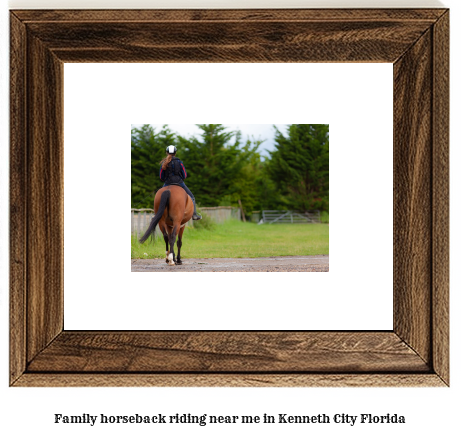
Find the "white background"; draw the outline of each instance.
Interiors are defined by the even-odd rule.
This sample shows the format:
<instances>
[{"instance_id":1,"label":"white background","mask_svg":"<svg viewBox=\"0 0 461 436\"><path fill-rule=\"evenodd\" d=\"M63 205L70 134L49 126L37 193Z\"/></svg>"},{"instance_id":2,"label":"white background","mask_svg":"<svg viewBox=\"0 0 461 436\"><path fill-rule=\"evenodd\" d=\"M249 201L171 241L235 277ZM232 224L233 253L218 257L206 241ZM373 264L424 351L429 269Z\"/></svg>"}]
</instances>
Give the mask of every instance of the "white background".
<instances>
[{"instance_id":1,"label":"white background","mask_svg":"<svg viewBox=\"0 0 461 436\"><path fill-rule=\"evenodd\" d=\"M65 329L73 329L250 330L366 330L392 330L392 207L392 95L393 73L391 64L102 64L65 64L65 177ZM130 199L130 156L129 137L131 120L187 123L218 122L233 124L246 123L329 123L330 129L330 273L180 273L173 285L171 274L130 273L129 205ZM187 262L187 240L185 236L182 252ZM203 99L203 89L217 89ZM361 213L360 207L366 207L366 214Z\"/></svg>"},{"instance_id":2,"label":"white background","mask_svg":"<svg viewBox=\"0 0 461 436\"><path fill-rule=\"evenodd\" d=\"M294 389L268 388L251 389L235 388L117 388L99 389L95 388L69 389L8 388L8 253L7 249L8 231L8 197L7 193L8 171L8 107L1 105L1 144L1 239L0 266L2 275L0 301L1 332L0 391L0 429L5 435L26 433L56 435L93 434L97 435L154 434L242 434L302 434L331 435L335 434L374 435L440 434L453 435L459 433L458 407L461 397L459 370L460 366L459 346L460 340L459 297L460 278L458 265L461 261L459 249L459 228L455 225L451 228L451 387L447 389L362 388ZM158 428L122 426L98 427L54 425L53 413L80 414L84 413L99 414L172 414L176 413L253 415L266 413L274 415L281 413L299 414L372 413L379 414L396 413L406 415L407 425L382 425L351 427L347 425L312 426L221 426L217 429L210 427L187 426ZM451 146L451 223L461 222L460 211L460 154L459 147ZM461 8L454 0L443 2L451 8L452 78L460 77L459 62ZM1 34L1 101L8 101L7 36L5 30L7 26L6 8L3 4L0 29ZM459 107L460 89L456 79L451 82L452 104L451 145L460 144ZM140 2L105 1L78 2L62 1L58 5L72 7L135 7ZM11 7L45 7L52 2L11 2ZM336 6L350 7L354 2L336 2ZM266 7L277 7L277 2L264 2ZM382 2L375 2L374 6L382 6ZM50 6L57 7L58 1ZM149 2L152 8L156 2Z\"/></svg>"}]
</instances>

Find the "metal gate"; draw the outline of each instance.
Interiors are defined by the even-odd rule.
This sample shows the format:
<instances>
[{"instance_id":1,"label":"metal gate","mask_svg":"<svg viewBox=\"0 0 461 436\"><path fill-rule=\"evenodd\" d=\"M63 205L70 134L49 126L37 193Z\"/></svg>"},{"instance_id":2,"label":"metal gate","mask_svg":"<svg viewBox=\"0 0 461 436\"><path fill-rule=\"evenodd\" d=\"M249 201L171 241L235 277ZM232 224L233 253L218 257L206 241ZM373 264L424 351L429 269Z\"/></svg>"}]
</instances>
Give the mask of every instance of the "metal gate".
<instances>
[{"instance_id":1,"label":"metal gate","mask_svg":"<svg viewBox=\"0 0 461 436\"><path fill-rule=\"evenodd\" d=\"M285 223L295 224L320 223L320 211L315 211L303 212L297 211L275 210L262 210L262 218L258 224L275 224L280 223L287 224Z\"/></svg>"}]
</instances>

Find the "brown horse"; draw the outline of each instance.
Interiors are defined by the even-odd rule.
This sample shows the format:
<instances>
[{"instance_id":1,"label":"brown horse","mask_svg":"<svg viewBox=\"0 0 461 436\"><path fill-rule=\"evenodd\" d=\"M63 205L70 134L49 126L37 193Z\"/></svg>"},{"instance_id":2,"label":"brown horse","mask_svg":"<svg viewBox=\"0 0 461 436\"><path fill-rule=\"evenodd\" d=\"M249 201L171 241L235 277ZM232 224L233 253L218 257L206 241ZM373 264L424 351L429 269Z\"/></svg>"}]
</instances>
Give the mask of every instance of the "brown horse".
<instances>
[{"instance_id":1,"label":"brown horse","mask_svg":"<svg viewBox=\"0 0 461 436\"><path fill-rule=\"evenodd\" d=\"M185 225L192 217L194 210L194 206L192 200L181 186L173 185L169 185L158 190L154 199L154 210L155 214L145 234L140 240L142 244L154 230L158 224L160 230L163 234L166 245L166 263L170 265L182 264L180 253L182 242L182 237ZM175 259L174 246L176 240L178 236L177 248L178 246L178 255Z\"/></svg>"}]
</instances>

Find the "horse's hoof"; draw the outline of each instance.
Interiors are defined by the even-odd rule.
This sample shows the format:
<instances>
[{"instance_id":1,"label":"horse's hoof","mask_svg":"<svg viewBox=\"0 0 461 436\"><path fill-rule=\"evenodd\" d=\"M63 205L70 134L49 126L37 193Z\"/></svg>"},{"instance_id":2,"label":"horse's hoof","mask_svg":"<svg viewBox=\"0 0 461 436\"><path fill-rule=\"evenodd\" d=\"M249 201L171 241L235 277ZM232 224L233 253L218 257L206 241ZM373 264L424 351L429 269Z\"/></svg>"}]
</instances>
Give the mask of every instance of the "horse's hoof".
<instances>
[{"instance_id":1,"label":"horse's hoof","mask_svg":"<svg viewBox=\"0 0 461 436\"><path fill-rule=\"evenodd\" d=\"M168 257L167 261L168 265L175 265L173 255L173 253L170 253L168 256Z\"/></svg>"},{"instance_id":2,"label":"horse's hoof","mask_svg":"<svg viewBox=\"0 0 461 436\"><path fill-rule=\"evenodd\" d=\"M176 265L182 265L182 261L181 260L177 260L176 263Z\"/></svg>"}]
</instances>

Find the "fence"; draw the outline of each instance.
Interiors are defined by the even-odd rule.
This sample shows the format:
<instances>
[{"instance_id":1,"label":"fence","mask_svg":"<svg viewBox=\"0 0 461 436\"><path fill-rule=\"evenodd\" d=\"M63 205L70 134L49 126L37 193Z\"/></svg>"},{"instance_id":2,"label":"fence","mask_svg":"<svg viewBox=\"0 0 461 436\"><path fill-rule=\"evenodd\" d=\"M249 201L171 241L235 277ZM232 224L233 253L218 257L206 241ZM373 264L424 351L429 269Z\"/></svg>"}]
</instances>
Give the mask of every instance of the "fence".
<instances>
[{"instance_id":1,"label":"fence","mask_svg":"<svg viewBox=\"0 0 461 436\"><path fill-rule=\"evenodd\" d=\"M155 215L153 209L131 209L131 234L139 236L143 235L149 226L151 220ZM227 206L222 206L218 207L204 207L200 208L201 213L208 215L217 223L222 223L230 218L241 219L241 212L239 208ZM193 221L189 221L186 225L193 225Z\"/></svg>"},{"instance_id":2,"label":"fence","mask_svg":"<svg viewBox=\"0 0 461 436\"><path fill-rule=\"evenodd\" d=\"M131 209L131 235L141 236L144 234L148 227L152 218L153 218L155 214L153 209Z\"/></svg>"},{"instance_id":3,"label":"fence","mask_svg":"<svg viewBox=\"0 0 461 436\"><path fill-rule=\"evenodd\" d=\"M310 223L320 223L320 211L315 211L303 212L297 211L275 210L262 210L262 218L258 224L266 224L289 223L293 224Z\"/></svg>"},{"instance_id":4,"label":"fence","mask_svg":"<svg viewBox=\"0 0 461 436\"><path fill-rule=\"evenodd\" d=\"M219 224L231 218L238 219L236 220L241 220L241 211L238 207L224 206L217 207L201 207L200 212L207 215L212 218L215 222Z\"/></svg>"}]
</instances>

